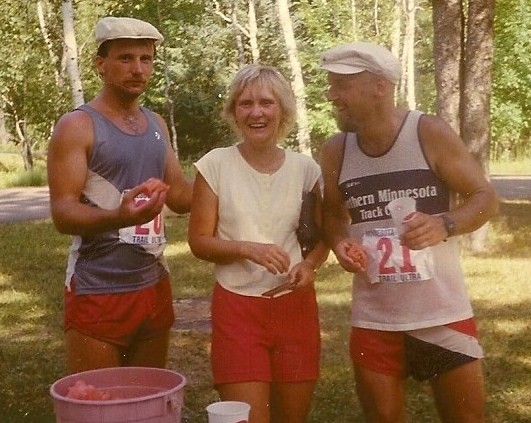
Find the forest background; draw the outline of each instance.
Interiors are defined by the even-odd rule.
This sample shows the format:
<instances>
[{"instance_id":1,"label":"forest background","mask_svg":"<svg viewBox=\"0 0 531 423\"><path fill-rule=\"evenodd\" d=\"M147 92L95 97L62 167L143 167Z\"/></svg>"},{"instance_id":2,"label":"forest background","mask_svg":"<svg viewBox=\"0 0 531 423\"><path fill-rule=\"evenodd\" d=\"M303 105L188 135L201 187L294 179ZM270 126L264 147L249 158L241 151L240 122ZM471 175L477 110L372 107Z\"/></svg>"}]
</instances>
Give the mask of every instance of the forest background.
<instances>
[{"instance_id":1,"label":"forest background","mask_svg":"<svg viewBox=\"0 0 531 423\"><path fill-rule=\"evenodd\" d=\"M529 139L531 135L531 73L528 66L531 53L531 0L470 0L171 0L134 1L72 0L4 0L0 5L0 136L0 151L13 151L22 155L26 170L35 167L35 157L42 157L45 153L53 126L60 115L93 98L101 85L91 62L96 51L93 30L98 19L107 15L135 17L149 21L159 28L166 40L158 51L154 79L142 102L164 116L172 132L172 141L182 160L194 160L212 148L234 143L229 129L219 117L228 82L241 64L256 61L276 66L291 80L298 102L298 127L287 141L287 146L317 156L322 142L336 130L331 108L325 97L326 73L319 69L319 55L323 50L339 43L365 40L386 45L402 59L404 75L397 89L397 101L407 107L443 115L460 133L487 172L490 157L515 159L529 156Z\"/></svg>"}]
</instances>

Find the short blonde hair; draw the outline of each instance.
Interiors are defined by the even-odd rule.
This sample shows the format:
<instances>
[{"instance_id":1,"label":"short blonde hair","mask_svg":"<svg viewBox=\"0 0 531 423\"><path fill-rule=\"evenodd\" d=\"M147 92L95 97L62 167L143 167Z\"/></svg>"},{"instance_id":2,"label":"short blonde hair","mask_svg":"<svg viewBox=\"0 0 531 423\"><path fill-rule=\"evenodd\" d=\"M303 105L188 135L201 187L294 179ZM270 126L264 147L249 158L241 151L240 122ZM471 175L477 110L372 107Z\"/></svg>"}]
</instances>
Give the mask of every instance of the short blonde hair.
<instances>
[{"instance_id":1,"label":"short blonde hair","mask_svg":"<svg viewBox=\"0 0 531 423\"><path fill-rule=\"evenodd\" d=\"M250 64L244 66L237 72L230 85L228 95L222 112L222 116L231 126L235 132L240 133L235 118L235 111L236 103L243 90L252 85L256 85L270 89L280 105L281 111L280 127L278 133L280 139L284 139L293 128L295 124L297 111L295 98L291 89L290 85L283 75L275 67L257 64Z\"/></svg>"}]
</instances>

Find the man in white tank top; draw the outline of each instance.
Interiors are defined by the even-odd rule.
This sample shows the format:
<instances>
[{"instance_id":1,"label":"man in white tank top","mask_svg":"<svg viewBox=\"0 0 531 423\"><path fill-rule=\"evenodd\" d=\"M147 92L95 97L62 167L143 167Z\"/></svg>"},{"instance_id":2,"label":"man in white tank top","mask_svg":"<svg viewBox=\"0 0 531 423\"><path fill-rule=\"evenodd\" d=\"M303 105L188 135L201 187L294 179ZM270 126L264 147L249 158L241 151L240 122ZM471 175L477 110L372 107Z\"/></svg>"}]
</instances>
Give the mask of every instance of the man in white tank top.
<instances>
[{"instance_id":1,"label":"man in white tank top","mask_svg":"<svg viewBox=\"0 0 531 423\"><path fill-rule=\"evenodd\" d=\"M354 274L350 350L355 372L358 395L368 422L405 422L404 382L407 375L430 382L441 420L447 423L485 421L483 376L481 366L482 350L478 342L472 310L466 291L460 266L457 236L476 230L496 213L498 205L495 192L457 134L443 121L436 117L397 108L394 102L394 89L401 76L400 62L387 49L370 43L358 42L339 46L324 52L321 58L322 68L328 72L328 99L333 103L340 132L329 139L322 149L322 167L324 183L324 225L325 235L341 266ZM397 228L393 223L388 205L395 197L413 197L416 202L416 212ZM459 205L451 208L453 194L460 195Z\"/></svg>"}]
</instances>

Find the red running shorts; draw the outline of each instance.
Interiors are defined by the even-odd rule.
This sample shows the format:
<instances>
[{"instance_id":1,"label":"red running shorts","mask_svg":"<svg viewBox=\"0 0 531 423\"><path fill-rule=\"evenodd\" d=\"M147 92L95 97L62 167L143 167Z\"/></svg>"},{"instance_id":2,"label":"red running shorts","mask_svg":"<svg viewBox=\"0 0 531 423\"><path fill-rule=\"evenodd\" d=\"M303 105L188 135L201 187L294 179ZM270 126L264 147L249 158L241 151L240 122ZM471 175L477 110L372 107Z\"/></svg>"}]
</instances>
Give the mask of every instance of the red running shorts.
<instances>
[{"instance_id":1,"label":"red running shorts","mask_svg":"<svg viewBox=\"0 0 531 423\"><path fill-rule=\"evenodd\" d=\"M397 377L405 377L409 375L418 380L427 380L447 371L483 357L483 351L477 339L476 321L472 318L440 326L403 332L383 331L352 327L350 338L350 353L351 359L354 363L379 373Z\"/></svg>"},{"instance_id":2,"label":"red running shorts","mask_svg":"<svg viewBox=\"0 0 531 423\"><path fill-rule=\"evenodd\" d=\"M71 292L65 288L64 303L64 330L74 329L90 337L121 347L126 347L133 342L150 339L168 330L174 324L174 315L170 280L168 275L155 284L140 290L131 292L111 294L83 295L75 295L75 279L73 278L71 284Z\"/></svg>"},{"instance_id":3,"label":"red running shorts","mask_svg":"<svg viewBox=\"0 0 531 423\"><path fill-rule=\"evenodd\" d=\"M319 374L320 334L316 297L313 289L299 290L274 298L256 297L239 295L226 290L216 283L212 300L212 335L211 356L214 384L236 383L253 381L272 382L296 382L317 380Z\"/></svg>"}]
</instances>

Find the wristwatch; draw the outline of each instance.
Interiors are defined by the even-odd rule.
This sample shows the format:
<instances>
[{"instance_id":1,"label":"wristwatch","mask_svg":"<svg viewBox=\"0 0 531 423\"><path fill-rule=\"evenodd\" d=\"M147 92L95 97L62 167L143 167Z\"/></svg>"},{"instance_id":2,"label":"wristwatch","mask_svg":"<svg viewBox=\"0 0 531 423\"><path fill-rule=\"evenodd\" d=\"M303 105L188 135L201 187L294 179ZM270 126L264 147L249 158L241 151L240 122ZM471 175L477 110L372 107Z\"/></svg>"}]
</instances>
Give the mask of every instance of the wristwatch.
<instances>
[{"instance_id":1,"label":"wristwatch","mask_svg":"<svg viewBox=\"0 0 531 423\"><path fill-rule=\"evenodd\" d=\"M447 232L448 237L452 236L455 234L456 228L455 222L449 216L445 214L443 214L439 216L442 218L446 232Z\"/></svg>"}]
</instances>

